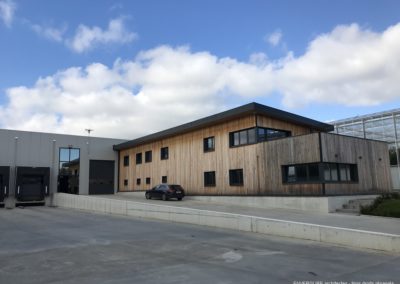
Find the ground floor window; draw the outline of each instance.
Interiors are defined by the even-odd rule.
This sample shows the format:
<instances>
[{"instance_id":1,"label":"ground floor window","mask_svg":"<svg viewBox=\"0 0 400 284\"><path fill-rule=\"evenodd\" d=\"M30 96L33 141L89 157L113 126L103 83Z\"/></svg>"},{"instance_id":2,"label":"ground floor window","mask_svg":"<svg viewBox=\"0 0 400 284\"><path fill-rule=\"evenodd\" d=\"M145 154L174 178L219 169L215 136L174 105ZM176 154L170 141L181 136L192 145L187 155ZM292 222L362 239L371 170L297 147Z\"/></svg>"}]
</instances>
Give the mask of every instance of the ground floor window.
<instances>
[{"instance_id":1,"label":"ground floor window","mask_svg":"<svg viewBox=\"0 0 400 284\"><path fill-rule=\"evenodd\" d=\"M150 184L151 183L151 179L152 178L148 177L146 179L146 184Z\"/></svg>"},{"instance_id":2,"label":"ground floor window","mask_svg":"<svg viewBox=\"0 0 400 284\"><path fill-rule=\"evenodd\" d=\"M128 179L124 179L124 186L127 186L128 184Z\"/></svg>"},{"instance_id":3,"label":"ground floor window","mask_svg":"<svg viewBox=\"0 0 400 284\"><path fill-rule=\"evenodd\" d=\"M282 175L284 183L296 183L321 182L358 182L358 172L356 164L332 163L309 163L307 164L286 165L282 166Z\"/></svg>"},{"instance_id":4,"label":"ground floor window","mask_svg":"<svg viewBox=\"0 0 400 284\"><path fill-rule=\"evenodd\" d=\"M167 183L168 181L168 180L167 176L162 176L162 183Z\"/></svg>"},{"instance_id":5,"label":"ground floor window","mask_svg":"<svg viewBox=\"0 0 400 284\"><path fill-rule=\"evenodd\" d=\"M231 186L242 186L243 184L243 169L232 169L234 170L229 170L229 182Z\"/></svg>"},{"instance_id":6,"label":"ground floor window","mask_svg":"<svg viewBox=\"0 0 400 284\"><path fill-rule=\"evenodd\" d=\"M211 187L216 186L215 173L215 171L210 171L208 172L204 172L204 186L207 187Z\"/></svg>"},{"instance_id":7,"label":"ground floor window","mask_svg":"<svg viewBox=\"0 0 400 284\"><path fill-rule=\"evenodd\" d=\"M136 184L139 185L141 184L141 179L139 178L136 179Z\"/></svg>"}]
</instances>

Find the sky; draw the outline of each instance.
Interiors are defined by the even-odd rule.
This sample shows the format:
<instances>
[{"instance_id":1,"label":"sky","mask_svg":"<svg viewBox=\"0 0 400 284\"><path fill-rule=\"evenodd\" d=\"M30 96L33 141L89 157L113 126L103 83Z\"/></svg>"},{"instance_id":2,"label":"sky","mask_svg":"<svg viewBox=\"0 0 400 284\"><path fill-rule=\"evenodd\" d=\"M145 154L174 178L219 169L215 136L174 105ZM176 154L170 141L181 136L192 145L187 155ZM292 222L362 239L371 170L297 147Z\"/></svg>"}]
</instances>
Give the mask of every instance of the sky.
<instances>
[{"instance_id":1,"label":"sky","mask_svg":"<svg viewBox=\"0 0 400 284\"><path fill-rule=\"evenodd\" d=\"M0 0L0 128L85 135L85 129L94 129L93 136L132 139L252 102L256 102L325 122L397 108L400 104L400 1L396 0L334 0L264 1L252 0L167 0L128 1L34 0Z\"/></svg>"}]
</instances>

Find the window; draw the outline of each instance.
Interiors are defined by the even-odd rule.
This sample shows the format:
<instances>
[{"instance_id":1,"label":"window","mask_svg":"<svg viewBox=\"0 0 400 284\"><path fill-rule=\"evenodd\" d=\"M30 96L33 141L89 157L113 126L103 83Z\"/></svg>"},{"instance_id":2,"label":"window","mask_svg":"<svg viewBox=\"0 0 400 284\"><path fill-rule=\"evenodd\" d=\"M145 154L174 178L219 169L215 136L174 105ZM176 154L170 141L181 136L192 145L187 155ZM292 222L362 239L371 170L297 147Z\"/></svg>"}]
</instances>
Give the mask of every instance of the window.
<instances>
[{"instance_id":1,"label":"window","mask_svg":"<svg viewBox=\"0 0 400 284\"><path fill-rule=\"evenodd\" d=\"M311 163L309 164L303 164L283 166L282 168L283 182L287 183L318 182L358 182L357 165L353 164L331 163Z\"/></svg>"},{"instance_id":2,"label":"window","mask_svg":"<svg viewBox=\"0 0 400 284\"><path fill-rule=\"evenodd\" d=\"M167 183L168 181L167 176L162 176L162 180L161 178L162 182L163 183Z\"/></svg>"},{"instance_id":3,"label":"window","mask_svg":"<svg viewBox=\"0 0 400 284\"><path fill-rule=\"evenodd\" d=\"M124 186L127 186L128 184L128 179L124 179Z\"/></svg>"},{"instance_id":4,"label":"window","mask_svg":"<svg viewBox=\"0 0 400 284\"><path fill-rule=\"evenodd\" d=\"M238 131L229 133L230 148L236 146L252 144L260 142L272 140L292 136L290 131L281 130L266 128L258 127L254 127L256 128L252 128Z\"/></svg>"},{"instance_id":5,"label":"window","mask_svg":"<svg viewBox=\"0 0 400 284\"><path fill-rule=\"evenodd\" d=\"M325 163L324 166L324 180L327 181L338 181L338 164L334 163Z\"/></svg>"},{"instance_id":6,"label":"window","mask_svg":"<svg viewBox=\"0 0 400 284\"><path fill-rule=\"evenodd\" d=\"M212 171L208 172L204 172L204 186L207 187L211 187L216 186L215 173L215 171Z\"/></svg>"},{"instance_id":7,"label":"window","mask_svg":"<svg viewBox=\"0 0 400 284\"><path fill-rule=\"evenodd\" d=\"M242 186L243 184L243 169L235 169L233 170L229 170L229 182L231 186Z\"/></svg>"},{"instance_id":8,"label":"window","mask_svg":"<svg viewBox=\"0 0 400 284\"><path fill-rule=\"evenodd\" d=\"M283 138L291 136L291 132L290 131L267 128L258 127L258 142L260 142L272 140L280 138Z\"/></svg>"},{"instance_id":9,"label":"window","mask_svg":"<svg viewBox=\"0 0 400 284\"><path fill-rule=\"evenodd\" d=\"M209 138L204 138L203 143L203 148L204 152L214 151L215 149L215 137L207 137Z\"/></svg>"},{"instance_id":10,"label":"window","mask_svg":"<svg viewBox=\"0 0 400 284\"><path fill-rule=\"evenodd\" d=\"M142 164L142 153L137 153L136 156L136 164Z\"/></svg>"},{"instance_id":11,"label":"window","mask_svg":"<svg viewBox=\"0 0 400 284\"><path fill-rule=\"evenodd\" d=\"M129 166L129 156L124 156L124 165L125 167Z\"/></svg>"},{"instance_id":12,"label":"window","mask_svg":"<svg viewBox=\"0 0 400 284\"><path fill-rule=\"evenodd\" d=\"M150 184L151 183L151 179L152 178L148 177L146 179L146 184Z\"/></svg>"},{"instance_id":13,"label":"window","mask_svg":"<svg viewBox=\"0 0 400 284\"><path fill-rule=\"evenodd\" d=\"M79 194L79 182L80 160L80 148L75 148L70 147L66 148L59 148L59 173L58 171L60 181L57 186L58 193L59 192L74 194Z\"/></svg>"},{"instance_id":14,"label":"window","mask_svg":"<svg viewBox=\"0 0 400 284\"><path fill-rule=\"evenodd\" d=\"M141 179L139 178L136 179L136 184L139 185L141 184Z\"/></svg>"},{"instance_id":15,"label":"window","mask_svg":"<svg viewBox=\"0 0 400 284\"><path fill-rule=\"evenodd\" d=\"M309 164L303 164L297 165L283 166L283 181L288 183L303 182L315 181L319 181L319 163L313 163Z\"/></svg>"},{"instance_id":16,"label":"window","mask_svg":"<svg viewBox=\"0 0 400 284\"><path fill-rule=\"evenodd\" d=\"M145 162L147 163L152 162L152 151L146 151L145 154Z\"/></svg>"},{"instance_id":17,"label":"window","mask_svg":"<svg viewBox=\"0 0 400 284\"><path fill-rule=\"evenodd\" d=\"M163 147L165 148L161 148L161 160L165 160L169 158L169 152L168 147Z\"/></svg>"}]
</instances>

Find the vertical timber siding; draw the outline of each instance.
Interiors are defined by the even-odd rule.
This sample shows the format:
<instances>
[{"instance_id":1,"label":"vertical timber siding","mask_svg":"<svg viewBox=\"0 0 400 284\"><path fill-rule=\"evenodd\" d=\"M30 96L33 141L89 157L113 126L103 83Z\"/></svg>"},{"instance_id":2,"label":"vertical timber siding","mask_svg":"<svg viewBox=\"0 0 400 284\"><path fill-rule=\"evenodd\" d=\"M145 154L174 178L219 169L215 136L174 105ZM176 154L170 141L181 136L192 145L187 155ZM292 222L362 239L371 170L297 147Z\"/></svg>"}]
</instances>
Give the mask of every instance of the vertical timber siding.
<instances>
[{"instance_id":1,"label":"vertical timber siding","mask_svg":"<svg viewBox=\"0 0 400 284\"><path fill-rule=\"evenodd\" d=\"M255 114L249 116L195 131L120 151L120 191L131 191L148 189L160 183L162 176L168 176L168 182L181 184L186 190L188 194L196 195L257 195L263 193L260 176L257 174L260 168L265 168L263 158L259 152L260 144L229 148L229 132L255 127L257 122ZM269 118L258 116L258 122L260 126L282 129L291 131L293 135L309 133L308 128ZM244 186L229 186L229 169L243 169ZM204 187L204 175L205 171L216 171L216 187ZM215 151L203 153L203 138L215 136ZM160 151L161 147L169 147L169 160L160 160ZM152 163L144 163L144 152L152 150ZM134 164L136 153L143 153L143 162L139 165ZM124 155L129 155L130 159L129 167L123 167L123 159ZM151 177L151 185L145 184L146 177ZM141 178L141 186L136 185L136 178ZM128 179L128 186L124 186L124 179Z\"/></svg>"},{"instance_id":2,"label":"vertical timber siding","mask_svg":"<svg viewBox=\"0 0 400 284\"><path fill-rule=\"evenodd\" d=\"M321 133L322 154L324 162L345 163L357 164L358 172L358 183L326 183L326 194L345 194L383 192L387 192L392 188L391 183L388 149L387 143L383 142L357 138L334 134L325 133Z\"/></svg>"},{"instance_id":3,"label":"vertical timber siding","mask_svg":"<svg viewBox=\"0 0 400 284\"><path fill-rule=\"evenodd\" d=\"M264 162L260 171L260 176L262 188L263 189L262 194L267 195L320 195L322 192L322 183L291 184L284 184L282 181L282 165L320 162L320 157L319 140L318 133L312 133L314 134L296 136L288 138L275 140L259 144L259 150L260 159Z\"/></svg>"}]
</instances>

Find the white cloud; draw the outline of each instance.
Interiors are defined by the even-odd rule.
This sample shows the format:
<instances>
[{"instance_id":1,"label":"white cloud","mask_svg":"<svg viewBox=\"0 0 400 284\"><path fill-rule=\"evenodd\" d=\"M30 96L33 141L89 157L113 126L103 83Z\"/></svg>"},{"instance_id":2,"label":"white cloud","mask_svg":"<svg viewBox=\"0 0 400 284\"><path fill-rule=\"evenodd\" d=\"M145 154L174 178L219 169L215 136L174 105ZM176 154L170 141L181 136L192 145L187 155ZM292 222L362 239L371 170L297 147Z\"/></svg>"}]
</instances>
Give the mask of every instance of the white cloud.
<instances>
[{"instance_id":1,"label":"white cloud","mask_svg":"<svg viewBox=\"0 0 400 284\"><path fill-rule=\"evenodd\" d=\"M391 27L380 33L369 31L354 24L346 26L339 26L329 33L320 35L310 42L306 52L297 58L290 51L286 56L277 60L269 60L264 53L253 54L247 62L237 60L233 58L220 58L208 52L193 52L187 47L178 47L162 46L141 52L131 61L116 60L113 66L106 66L100 63L91 64L85 67L75 67L60 71L50 76L39 79L32 87L22 86L7 89L7 93L9 100L8 104L0 108L0 127L9 128L83 134L85 128L93 128L97 136L132 138L186 122L218 112L234 105L267 97L271 93L281 93L283 104L287 107L297 108L310 103L353 105L359 106L386 103L400 98L400 52L400 24Z\"/></svg>"},{"instance_id":2,"label":"white cloud","mask_svg":"<svg viewBox=\"0 0 400 284\"><path fill-rule=\"evenodd\" d=\"M78 53L81 53L92 49L98 45L105 44L112 44L114 43L123 44L131 42L137 38L137 34L129 31L125 26L123 18L118 18L110 20L107 30L102 30L101 28L96 26L92 27L89 27L85 25L80 25L77 29L75 36L71 39L67 41L67 45L74 51Z\"/></svg>"},{"instance_id":3,"label":"white cloud","mask_svg":"<svg viewBox=\"0 0 400 284\"><path fill-rule=\"evenodd\" d=\"M49 26L45 26L36 24L32 24L31 27L37 34L47 39L52 40L58 42L63 42L63 36L67 29L66 25L60 28L56 28Z\"/></svg>"},{"instance_id":4,"label":"white cloud","mask_svg":"<svg viewBox=\"0 0 400 284\"><path fill-rule=\"evenodd\" d=\"M279 30L277 30L272 33L268 35L265 37L265 41L269 43L269 44L273 46L277 46L281 41L282 37L283 36L281 31Z\"/></svg>"},{"instance_id":5,"label":"white cloud","mask_svg":"<svg viewBox=\"0 0 400 284\"><path fill-rule=\"evenodd\" d=\"M281 92L284 96L283 104L293 107L313 102L322 103L336 103L348 106L358 106L375 105L400 98L400 86L397 82L400 77L400 23L386 29L381 34L365 29L360 28L357 24L336 27L332 32L318 36L309 45L305 54L297 58L288 61L276 74L279 79L278 85Z\"/></svg>"},{"instance_id":6,"label":"white cloud","mask_svg":"<svg viewBox=\"0 0 400 284\"><path fill-rule=\"evenodd\" d=\"M0 17L1 19L7 27L11 27L12 22L14 17L14 14L16 9L16 5L14 1L10 0L0 0Z\"/></svg>"}]
</instances>

